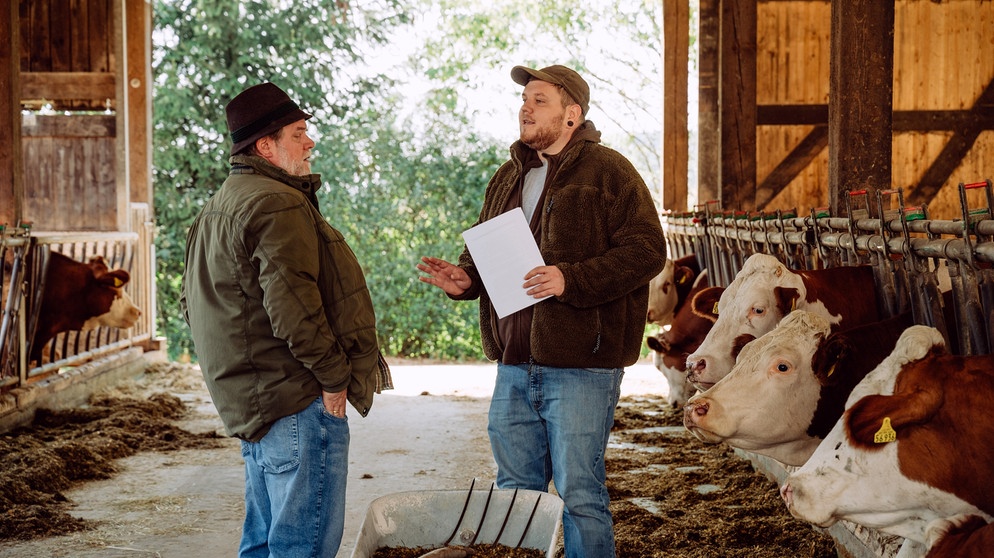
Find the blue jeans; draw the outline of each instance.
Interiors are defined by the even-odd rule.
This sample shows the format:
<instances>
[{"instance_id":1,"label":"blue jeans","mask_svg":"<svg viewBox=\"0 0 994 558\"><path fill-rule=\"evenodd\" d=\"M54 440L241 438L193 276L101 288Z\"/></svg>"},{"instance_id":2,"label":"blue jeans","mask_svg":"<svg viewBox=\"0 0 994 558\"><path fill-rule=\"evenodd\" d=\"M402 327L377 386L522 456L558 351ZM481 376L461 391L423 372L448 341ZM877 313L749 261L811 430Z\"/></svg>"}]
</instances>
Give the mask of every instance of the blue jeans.
<instances>
[{"instance_id":1,"label":"blue jeans","mask_svg":"<svg viewBox=\"0 0 994 558\"><path fill-rule=\"evenodd\" d=\"M493 453L498 466L497 481L498 488L516 488L547 491L551 480L565 503L563 518L565 558L611 558L615 556L613 521L609 508L609 496L606 485L605 453L618 399L624 369L553 368L535 364L512 365L498 364L496 383L490 407L488 429Z\"/></svg>"},{"instance_id":2,"label":"blue jeans","mask_svg":"<svg viewBox=\"0 0 994 558\"><path fill-rule=\"evenodd\" d=\"M302 411L277 420L266 435L257 443L242 441L242 455L245 462L246 512L239 552L239 558L274 558L335 557L342 539L344 526L348 455L350 436L347 419L335 417L325 410L322 400L319 396L314 402Z\"/></svg>"}]
</instances>

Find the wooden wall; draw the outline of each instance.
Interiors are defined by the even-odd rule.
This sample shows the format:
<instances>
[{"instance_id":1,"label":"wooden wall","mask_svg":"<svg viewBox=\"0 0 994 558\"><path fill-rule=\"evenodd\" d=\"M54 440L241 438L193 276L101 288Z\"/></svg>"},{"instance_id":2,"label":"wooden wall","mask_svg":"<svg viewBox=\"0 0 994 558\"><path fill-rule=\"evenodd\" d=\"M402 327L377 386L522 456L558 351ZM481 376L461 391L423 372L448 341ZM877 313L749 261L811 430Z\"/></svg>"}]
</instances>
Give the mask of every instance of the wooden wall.
<instances>
[{"instance_id":1,"label":"wooden wall","mask_svg":"<svg viewBox=\"0 0 994 558\"><path fill-rule=\"evenodd\" d=\"M118 198L115 166L115 117L111 115L31 115L22 121L22 146L24 162L24 182L31 187L25 201L25 215L46 230L97 231L116 231L118 224Z\"/></svg>"},{"instance_id":2,"label":"wooden wall","mask_svg":"<svg viewBox=\"0 0 994 558\"><path fill-rule=\"evenodd\" d=\"M909 203L927 203L933 218L955 218L961 213L957 184L994 177L994 28L994 2L983 0L952 0L942 1L900 0L895 3L894 46L892 184L876 186L881 189L903 188ZM759 1L757 12L757 73L756 100L761 116L757 131L757 209L797 209L806 215L812 207L828 206L828 139L824 126L829 93L831 5L828 1ZM790 125L763 124L777 118L763 107L792 107L794 116ZM765 187L781 180L789 184L779 191ZM804 124L797 124L797 115L806 115ZM970 112L979 101L986 106Z\"/></svg>"},{"instance_id":3,"label":"wooden wall","mask_svg":"<svg viewBox=\"0 0 994 558\"><path fill-rule=\"evenodd\" d=\"M114 13L111 0L36 0L19 2L20 61L22 105L36 109L46 102L52 103L56 110L105 110L115 99L114 83L116 70Z\"/></svg>"}]
</instances>

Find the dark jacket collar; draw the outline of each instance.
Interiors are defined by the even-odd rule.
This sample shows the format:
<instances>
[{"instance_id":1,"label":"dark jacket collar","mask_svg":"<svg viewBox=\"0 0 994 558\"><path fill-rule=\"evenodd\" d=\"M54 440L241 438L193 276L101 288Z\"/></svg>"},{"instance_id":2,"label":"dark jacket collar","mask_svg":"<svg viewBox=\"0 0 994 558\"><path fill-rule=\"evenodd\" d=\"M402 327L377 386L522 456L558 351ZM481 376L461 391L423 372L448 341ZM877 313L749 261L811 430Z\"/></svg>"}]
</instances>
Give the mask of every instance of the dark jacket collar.
<instances>
[{"instance_id":1,"label":"dark jacket collar","mask_svg":"<svg viewBox=\"0 0 994 558\"><path fill-rule=\"evenodd\" d=\"M321 174L313 174L296 176L288 173L283 169L272 164L262 157L251 155L233 155L229 160L231 167L229 174L238 174L255 173L271 178L294 188L305 194L315 208L319 208L316 195L321 186Z\"/></svg>"}]
</instances>

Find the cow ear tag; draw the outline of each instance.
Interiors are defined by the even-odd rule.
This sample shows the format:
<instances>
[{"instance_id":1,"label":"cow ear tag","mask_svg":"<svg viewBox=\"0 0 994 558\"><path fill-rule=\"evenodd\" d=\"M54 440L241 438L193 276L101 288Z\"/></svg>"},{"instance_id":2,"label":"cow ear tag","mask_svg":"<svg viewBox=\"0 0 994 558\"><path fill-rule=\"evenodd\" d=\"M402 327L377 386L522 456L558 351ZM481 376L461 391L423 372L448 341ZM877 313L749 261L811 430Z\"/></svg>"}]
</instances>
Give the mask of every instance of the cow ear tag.
<instances>
[{"instance_id":1,"label":"cow ear tag","mask_svg":"<svg viewBox=\"0 0 994 558\"><path fill-rule=\"evenodd\" d=\"M712 309L712 313L713 315L717 315L719 314L718 309L718 302L715 302Z\"/></svg>"},{"instance_id":2,"label":"cow ear tag","mask_svg":"<svg viewBox=\"0 0 994 558\"><path fill-rule=\"evenodd\" d=\"M120 278L114 277L114 285L116 288L120 288L124 283L123 282Z\"/></svg>"},{"instance_id":3,"label":"cow ear tag","mask_svg":"<svg viewBox=\"0 0 994 558\"><path fill-rule=\"evenodd\" d=\"M896 431L892 428L889 416L883 419L881 428L874 434L874 443L881 444L896 441Z\"/></svg>"}]
</instances>

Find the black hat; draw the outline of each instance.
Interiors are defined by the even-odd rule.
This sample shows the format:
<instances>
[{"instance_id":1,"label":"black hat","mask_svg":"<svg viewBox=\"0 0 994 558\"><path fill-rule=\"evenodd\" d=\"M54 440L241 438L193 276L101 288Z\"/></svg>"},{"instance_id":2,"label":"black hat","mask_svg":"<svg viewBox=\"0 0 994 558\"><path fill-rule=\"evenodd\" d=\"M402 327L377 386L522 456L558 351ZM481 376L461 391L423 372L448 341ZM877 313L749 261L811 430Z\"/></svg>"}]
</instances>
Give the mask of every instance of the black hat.
<instances>
[{"instance_id":1,"label":"black hat","mask_svg":"<svg viewBox=\"0 0 994 558\"><path fill-rule=\"evenodd\" d=\"M313 116L305 112L281 89L272 83L267 82L247 88L230 101L225 108L228 127L233 146L230 154L235 155L254 144L256 140L270 134L291 123L311 118Z\"/></svg>"},{"instance_id":2,"label":"black hat","mask_svg":"<svg viewBox=\"0 0 994 558\"><path fill-rule=\"evenodd\" d=\"M589 86L581 76L573 70L561 65L554 65L537 70L521 66L515 66L511 71L512 80L521 85L526 85L531 79L535 79L561 86L581 108L582 114L586 114L589 107Z\"/></svg>"}]
</instances>

